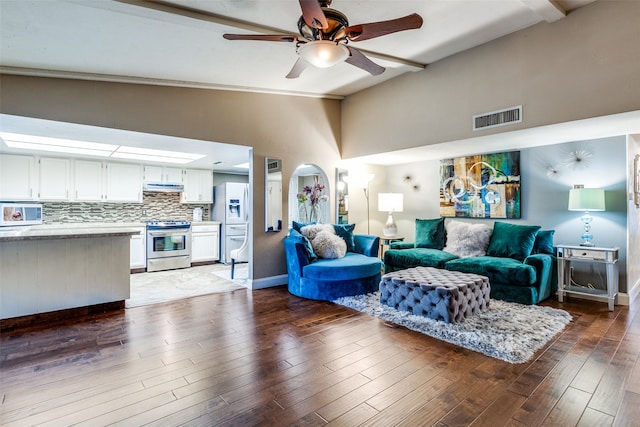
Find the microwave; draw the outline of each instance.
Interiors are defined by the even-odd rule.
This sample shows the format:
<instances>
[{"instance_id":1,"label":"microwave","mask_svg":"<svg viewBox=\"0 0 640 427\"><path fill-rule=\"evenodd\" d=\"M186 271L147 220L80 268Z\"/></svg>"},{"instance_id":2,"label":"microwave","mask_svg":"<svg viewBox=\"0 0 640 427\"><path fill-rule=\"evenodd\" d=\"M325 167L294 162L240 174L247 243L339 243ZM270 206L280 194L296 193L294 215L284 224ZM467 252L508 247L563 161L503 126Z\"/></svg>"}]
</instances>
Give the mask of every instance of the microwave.
<instances>
[{"instance_id":1,"label":"microwave","mask_svg":"<svg viewBox=\"0 0 640 427\"><path fill-rule=\"evenodd\" d=\"M43 224L42 206L41 204L21 203L0 203L0 210L2 214L0 218L0 226L32 225Z\"/></svg>"}]
</instances>

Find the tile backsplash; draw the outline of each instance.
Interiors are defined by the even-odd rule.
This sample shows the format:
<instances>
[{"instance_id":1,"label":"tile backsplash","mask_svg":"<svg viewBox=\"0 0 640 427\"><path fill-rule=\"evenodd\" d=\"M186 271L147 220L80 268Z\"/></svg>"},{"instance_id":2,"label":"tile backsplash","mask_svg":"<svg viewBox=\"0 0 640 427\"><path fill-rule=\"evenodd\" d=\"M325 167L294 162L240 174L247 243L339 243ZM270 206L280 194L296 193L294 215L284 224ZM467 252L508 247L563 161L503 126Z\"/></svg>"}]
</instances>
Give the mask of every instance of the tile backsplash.
<instances>
[{"instance_id":1,"label":"tile backsplash","mask_svg":"<svg viewBox=\"0 0 640 427\"><path fill-rule=\"evenodd\" d=\"M43 202L43 220L44 224L67 223L100 222L142 222L150 220L175 219L192 221L193 216L193 209L200 206L203 210L203 221L211 220L211 204L180 204L180 193L143 192L143 203L114 203L92 202Z\"/></svg>"}]
</instances>

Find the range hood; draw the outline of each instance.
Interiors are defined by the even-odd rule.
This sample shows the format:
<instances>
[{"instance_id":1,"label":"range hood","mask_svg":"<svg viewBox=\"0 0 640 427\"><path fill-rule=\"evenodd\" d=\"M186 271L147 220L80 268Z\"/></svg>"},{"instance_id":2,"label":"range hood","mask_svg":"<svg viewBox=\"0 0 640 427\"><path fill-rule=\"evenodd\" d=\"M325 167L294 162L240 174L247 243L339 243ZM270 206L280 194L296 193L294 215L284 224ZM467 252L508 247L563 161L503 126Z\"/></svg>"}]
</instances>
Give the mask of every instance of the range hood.
<instances>
[{"instance_id":1,"label":"range hood","mask_svg":"<svg viewBox=\"0 0 640 427\"><path fill-rule=\"evenodd\" d=\"M143 185L143 191L152 192L184 192L184 185L177 183L163 183L145 182Z\"/></svg>"}]
</instances>

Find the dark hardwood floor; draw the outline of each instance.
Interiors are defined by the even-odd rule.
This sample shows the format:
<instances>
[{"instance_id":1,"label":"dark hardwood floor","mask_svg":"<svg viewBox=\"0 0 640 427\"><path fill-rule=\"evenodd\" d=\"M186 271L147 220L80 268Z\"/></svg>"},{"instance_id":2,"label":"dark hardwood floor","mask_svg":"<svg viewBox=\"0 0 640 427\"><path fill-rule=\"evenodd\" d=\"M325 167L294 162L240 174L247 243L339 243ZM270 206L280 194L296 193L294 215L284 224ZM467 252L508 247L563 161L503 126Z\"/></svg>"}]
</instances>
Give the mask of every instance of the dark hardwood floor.
<instances>
[{"instance_id":1,"label":"dark hardwood floor","mask_svg":"<svg viewBox=\"0 0 640 427\"><path fill-rule=\"evenodd\" d=\"M605 303L573 299L562 305L550 300L544 304L567 309L575 319L527 364L510 364L421 335L331 303L299 299L289 294L284 287L253 291L243 290L89 316L44 327L2 332L0 340L0 424L4 426L47 425L199 426L222 425L250 426L330 425L539 426L623 426L640 425L640 320L636 304L609 312Z\"/></svg>"}]
</instances>

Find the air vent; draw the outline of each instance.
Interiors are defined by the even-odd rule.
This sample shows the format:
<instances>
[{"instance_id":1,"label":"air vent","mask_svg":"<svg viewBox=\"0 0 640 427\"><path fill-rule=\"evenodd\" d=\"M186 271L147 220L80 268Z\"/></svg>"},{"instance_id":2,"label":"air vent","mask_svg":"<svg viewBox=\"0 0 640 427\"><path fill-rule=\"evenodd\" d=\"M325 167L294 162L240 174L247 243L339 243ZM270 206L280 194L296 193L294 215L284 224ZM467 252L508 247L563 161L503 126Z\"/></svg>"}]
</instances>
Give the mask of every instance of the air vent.
<instances>
[{"instance_id":1,"label":"air vent","mask_svg":"<svg viewBox=\"0 0 640 427\"><path fill-rule=\"evenodd\" d=\"M513 107L505 109L473 116L473 131L490 128L522 122L522 105Z\"/></svg>"},{"instance_id":2,"label":"air vent","mask_svg":"<svg viewBox=\"0 0 640 427\"><path fill-rule=\"evenodd\" d=\"M281 170L281 161L278 159L268 159L267 162L267 170L269 173L273 172L277 172Z\"/></svg>"}]
</instances>

